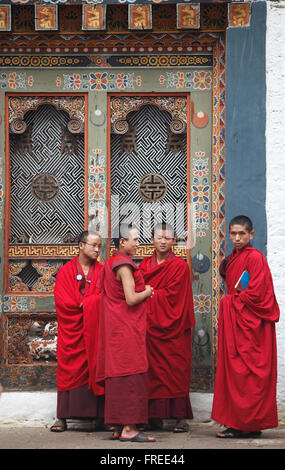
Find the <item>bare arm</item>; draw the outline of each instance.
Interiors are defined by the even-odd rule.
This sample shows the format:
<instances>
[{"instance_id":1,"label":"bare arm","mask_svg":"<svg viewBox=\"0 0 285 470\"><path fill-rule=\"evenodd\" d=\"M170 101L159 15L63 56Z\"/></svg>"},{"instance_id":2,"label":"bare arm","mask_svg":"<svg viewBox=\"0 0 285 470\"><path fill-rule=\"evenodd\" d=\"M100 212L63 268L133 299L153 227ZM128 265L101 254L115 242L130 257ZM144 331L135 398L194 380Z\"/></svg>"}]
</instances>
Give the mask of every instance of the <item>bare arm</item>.
<instances>
[{"instance_id":1,"label":"bare arm","mask_svg":"<svg viewBox=\"0 0 285 470\"><path fill-rule=\"evenodd\" d=\"M140 303L144 300L152 295L153 291L151 286L147 285L144 291L140 292L135 292L135 283L132 270L130 266L126 265L122 265L116 269L116 274L117 278L121 280L127 304L130 306L134 306Z\"/></svg>"}]
</instances>

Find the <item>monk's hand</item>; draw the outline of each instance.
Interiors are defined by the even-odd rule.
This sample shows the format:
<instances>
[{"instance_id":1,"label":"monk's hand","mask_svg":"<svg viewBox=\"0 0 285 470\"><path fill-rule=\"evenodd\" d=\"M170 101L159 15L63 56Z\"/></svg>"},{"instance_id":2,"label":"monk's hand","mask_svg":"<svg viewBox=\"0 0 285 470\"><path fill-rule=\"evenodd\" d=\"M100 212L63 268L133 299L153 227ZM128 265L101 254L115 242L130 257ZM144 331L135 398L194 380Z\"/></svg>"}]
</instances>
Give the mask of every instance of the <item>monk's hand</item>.
<instances>
[{"instance_id":1,"label":"monk's hand","mask_svg":"<svg viewBox=\"0 0 285 470\"><path fill-rule=\"evenodd\" d=\"M152 296L154 292L153 286L152 288L150 285L146 285L145 288L146 292L147 290L148 297L152 297Z\"/></svg>"},{"instance_id":2,"label":"monk's hand","mask_svg":"<svg viewBox=\"0 0 285 470\"><path fill-rule=\"evenodd\" d=\"M79 306L80 309L83 308L83 302L81 302Z\"/></svg>"}]
</instances>

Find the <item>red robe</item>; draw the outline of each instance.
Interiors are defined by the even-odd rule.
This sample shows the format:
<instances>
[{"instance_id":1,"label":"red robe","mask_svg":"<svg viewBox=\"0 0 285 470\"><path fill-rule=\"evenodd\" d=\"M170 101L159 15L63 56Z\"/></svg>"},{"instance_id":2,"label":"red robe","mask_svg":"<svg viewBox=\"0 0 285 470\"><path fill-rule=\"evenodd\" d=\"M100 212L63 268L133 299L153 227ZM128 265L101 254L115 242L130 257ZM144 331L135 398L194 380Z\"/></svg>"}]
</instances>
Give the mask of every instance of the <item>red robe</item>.
<instances>
[{"instance_id":1,"label":"red robe","mask_svg":"<svg viewBox=\"0 0 285 470\"><path fill-rule=\"evenodd\" d=\"M140 265L144 278L145 284L151 285L154 289L154 295L147 302L147 349L149 365L148 378L149 398L175 398L188 396L190 388L191 364L191 329L195 323L190 270L186 262L170 252L168 259L161 264L157 264L156 255L144 259Z\"/></svg>"},{"instance_id":2,"label":"red robe","mask_svg":"<svg viewBox=\"0 0 285 470\"><path fill-rule=\"evenodd\" d=\"M244 431L255 431L278 426L276 398L277 366L275 323L279 318L279 309L275 296L271 274L265 256L250 245L239 252L233 251L233 255L227 265L226 270L227 295L221 300L218 324L218 352L217 369L212 414L212 419L230 427ZM244 269L250 273L250 282L244 291L238 294L234 287Z\"/></svg>"},{"instance_id":3,"label":"red robe","mask_svg":"<svg viewBox=\"0 0 285 470\"><path fill-rule=\"evenodd\" d=\"M131 259L119 251L115 251L110 259L105 264L98 282L98 286L102 291L99 326L99 336L98 357L96 379L101 384L106 378L119 377L143 373L147 372L147 363L145 338L146 336L146 306L144 301L135 306L128 306L126 302L122 282L116 278L115 268L122 265L128 265L132 267L135 281L135 292L142 292L145 288L144 281L139 269Z\"/></svg>"},{"instance_id":4,"label":"red robe","mask_svg":"<svg viewBox=\"0 0 285 470\"><path fill-rule=\"evenodd\" d=\"M100 293L96 285L99 272L102 270L103 266L96 261L90 269L86 280L82 269L78 261L78 257L76 257L61 267L57 274L54 292L54 296L58 322L57 357L57 385L58 391L67 391L81 386L87 383L96 395L104 394L104 390L95 383L96 356L97 352L98 332L98 315L100 300ZM79 307L82 302L83 306Z\"/></svg>"}]
</instances>

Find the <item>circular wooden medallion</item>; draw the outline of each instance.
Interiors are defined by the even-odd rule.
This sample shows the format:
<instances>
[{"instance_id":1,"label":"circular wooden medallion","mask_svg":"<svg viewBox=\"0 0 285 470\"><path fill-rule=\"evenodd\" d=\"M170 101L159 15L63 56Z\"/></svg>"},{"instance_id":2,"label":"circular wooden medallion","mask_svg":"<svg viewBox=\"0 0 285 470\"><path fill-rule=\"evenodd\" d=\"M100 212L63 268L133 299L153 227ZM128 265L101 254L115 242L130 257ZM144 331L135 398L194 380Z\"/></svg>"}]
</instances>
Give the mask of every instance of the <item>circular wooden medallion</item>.
<instances>
[{"instance_id":1,"label":"circular wooden medallion","mask_svg":"<svg viewBox=\"0 0 285 470\"><path fill-rule=\"evenodd\" d=\"M147 174L142 177L139 183L139 187L138 189L141 196L145 201L150 202L155 202L161 200L165 196L167 189L167 184L164 178L160 175L155 174L151 173L152 174Z\"/></svg>"},{"instance_id":2,"label":"circular wooden medallion","mask_svg":"<svg viewBox=\"0 0 285 470\"><path fill-rule=\"evenodd\" d=\"M59 184L57 180L53 175L47 173L43 173L38 175L32 180L31 187L31 191L34 197L41 202L50 202L56 198L59 193L60 189Z\"/></svg>"}]
</instances>

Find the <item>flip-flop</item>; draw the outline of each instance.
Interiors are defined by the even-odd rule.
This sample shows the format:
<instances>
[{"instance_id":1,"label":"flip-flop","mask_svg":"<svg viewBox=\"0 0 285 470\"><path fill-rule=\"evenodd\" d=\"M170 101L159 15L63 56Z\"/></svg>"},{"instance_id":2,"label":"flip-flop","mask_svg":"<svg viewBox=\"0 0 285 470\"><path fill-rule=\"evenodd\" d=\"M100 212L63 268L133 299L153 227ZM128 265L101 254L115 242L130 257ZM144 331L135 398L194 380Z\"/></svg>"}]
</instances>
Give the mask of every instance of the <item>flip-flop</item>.
<instances>
[{"instance_id":1,"label":"flip-flop","mask_svg":"<svg viewBox=\"0 0 285 470\"><path fill-rule=\"evenodd\" d=\"M247 432L239 430L232 428L228 428L223 431L222 432L217 434L216 437L224 439L232 439L239 438L237 439L244 438L254 438L258 437L262 434L261 431L257 431Z\"/></svg>"},{"instance_id":2,"label":"flip-flop","mask_svg":"<svg viewBox=\"0 0 285 470\"><path fill-rule=\"evenodd\" d=\"M182 433L187 432L189 431L189 427L188 423L184 422L178 422L173 429L173 432L176 433Z\"/></svg>"},{"instance_id":3,"label":"flip-flop","mask_svg":"<svg viewBox=\"0 0 285 470\"><path fill-rule=\"evenodd\" d=\"M126 441L133 442L143 443L150 442L155 442L156 440L157 439L148 436L144 433L142 432L138 432L134 437L130 438L120 437L119 440L123 442L128 442Z\"/></svg>"},{"instance_id":4,"label":"flip-flop","mask_svg":"<svg viewBox=\"0 0 285 470\"><path fill-rule=\"evenodd\" d=\"M67 426L66 422L62 423L58 420L50 427L50 431L53 432L62 432L66 431L67 427Z\"/></svg>"},{"instance_id":5,"label":"flip-flop","mask_svg":"<svg viewBox=\"0 0 285 470\"><path fill-rule=\"evenodd\" d=\"M117 433L115 432L109 436L108 439L111 440L118 440L120 439L120 435L118 434L119 435L114 435Z\"/></svg>"}]
</instances>

